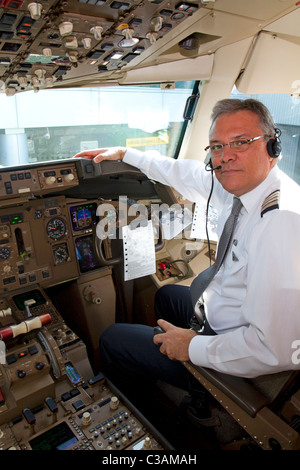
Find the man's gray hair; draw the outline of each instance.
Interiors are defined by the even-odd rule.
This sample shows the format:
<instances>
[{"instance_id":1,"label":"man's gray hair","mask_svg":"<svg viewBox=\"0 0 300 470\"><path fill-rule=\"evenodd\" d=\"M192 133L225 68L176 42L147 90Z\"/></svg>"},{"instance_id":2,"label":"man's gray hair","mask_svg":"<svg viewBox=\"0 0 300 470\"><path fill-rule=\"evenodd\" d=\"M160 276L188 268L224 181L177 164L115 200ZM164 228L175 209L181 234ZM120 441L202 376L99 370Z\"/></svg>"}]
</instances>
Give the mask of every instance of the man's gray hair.
<instances>
[{"instance_id":1,"label":"man's gray hair","mask_svg":"<svg viewBox=\"0 0 300 470\"><path fill-rule=\"evenodd\" d=\"M231 114L236 112L245 110L250 111L256 114L259 118L262 131L264 135L270 137L274 136L276 127L269 111L265 105L258 100L250 99L240 100L242 99L224 99L217 102L213 109L211 117L213 125L220 116L224 114Z\"/></svg>"}]
</instances>

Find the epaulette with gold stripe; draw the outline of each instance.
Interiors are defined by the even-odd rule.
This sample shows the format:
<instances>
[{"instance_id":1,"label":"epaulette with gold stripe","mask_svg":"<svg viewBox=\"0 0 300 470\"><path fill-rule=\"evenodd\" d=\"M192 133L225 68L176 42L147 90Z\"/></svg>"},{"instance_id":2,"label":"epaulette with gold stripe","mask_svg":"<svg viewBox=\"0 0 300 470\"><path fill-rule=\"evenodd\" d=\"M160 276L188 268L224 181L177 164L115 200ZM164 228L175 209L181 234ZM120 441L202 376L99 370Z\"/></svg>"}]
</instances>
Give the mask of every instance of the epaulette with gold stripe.
<instances>
[{"instance_id":1,"label":"epaulette with gold stripe","mask_svg":"<svg viewBox=\"0 0 300 470\"><path fill-rule=\"evenodd\" d=\"M263 217L263 216L266 212L271 211L275 209L279 209L280 194L280 190L278 189L273 192L267 197L265 199L261 207L261 217Z\"/></svg>"}]
</instances>

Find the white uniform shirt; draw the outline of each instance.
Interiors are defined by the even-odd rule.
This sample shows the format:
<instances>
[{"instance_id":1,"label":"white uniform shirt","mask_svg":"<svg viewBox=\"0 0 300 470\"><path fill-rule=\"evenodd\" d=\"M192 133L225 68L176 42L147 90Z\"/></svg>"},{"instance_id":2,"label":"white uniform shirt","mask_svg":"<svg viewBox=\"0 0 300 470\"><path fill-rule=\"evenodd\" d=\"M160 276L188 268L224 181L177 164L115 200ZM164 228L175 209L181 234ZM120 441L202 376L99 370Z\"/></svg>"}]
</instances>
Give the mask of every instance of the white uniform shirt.
<instances>
[{"instance_id":1,"label":"white uniform shirt","mask_svg":"<svg viewBox=\"0 0 300 470\"><path fill-rule=\"evenodd\" d=\"M216 336L197 336L192 339L189 348L190 360L196 365L215 369L229 374L247 377L253 377L264 374L300 368L300 187L275 166L264 181L257 187L240 198L243 204L233 238L233 242L223 265L204 293L204 299L206 315L210 325L217 332ZM175 160L161 156L154 152L144 153L130 149L125 154L124 162L136 166L150 178L173 187L189 200L197 202L207 199L211 184L211 173L205 171L203 163L192 160ZM211 201L212 207L220 213L217 233L220 236L231 207L233 196L223 189L216 179ZM280 209L274 209L261 216L261 208L264 201L272 192L280 189Z\"/></svg>"}]
</instances>

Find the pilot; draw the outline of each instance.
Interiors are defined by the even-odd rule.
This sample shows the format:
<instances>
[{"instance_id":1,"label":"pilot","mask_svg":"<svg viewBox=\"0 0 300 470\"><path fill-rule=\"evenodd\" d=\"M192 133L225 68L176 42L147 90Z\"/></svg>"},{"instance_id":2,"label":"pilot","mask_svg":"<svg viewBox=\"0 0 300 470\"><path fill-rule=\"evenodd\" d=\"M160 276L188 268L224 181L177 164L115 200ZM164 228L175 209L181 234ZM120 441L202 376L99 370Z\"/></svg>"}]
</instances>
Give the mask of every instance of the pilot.
<instances>
[{"instance_id":1,"label":"pilot","mask_svg":"<svg viewBox=\"0 0 300 470\"><path fill-rule=\"evenodd\" d=\"M230 247L220 268L203 293L201 306L205 320L204 328L196 330L190 324L195 312L191 299L189 287L170 285L162 287L156 294L155 305L159 325L165 333L153 335L153 327L137 324L114 324L103 333L100 342L102 360L107 372L117 371L146 379L161 380L185 389L189 388L189 374L181 361L190 361L196 365L213 369L233 375L250 378L300 368L300 317L299 313L300 303L300 187L280 170L277 164L281 152L279 134L268 110L261 102L254 100L225 99L217 102L213 110L207 150L210 156L210 172L203 162L188 159L176 160L162 156L155 152L142 152L134 149L119 147L91 150L79 153L74 157L89 158L97 163L106 160L121 160L138 168L150 178L173 187L186 198L196 202L207 200L211 189L212 171L215 182L210 204L219 214L217 231L220 236L235 195L242 203Z\"/></svg>"}]
</instances>

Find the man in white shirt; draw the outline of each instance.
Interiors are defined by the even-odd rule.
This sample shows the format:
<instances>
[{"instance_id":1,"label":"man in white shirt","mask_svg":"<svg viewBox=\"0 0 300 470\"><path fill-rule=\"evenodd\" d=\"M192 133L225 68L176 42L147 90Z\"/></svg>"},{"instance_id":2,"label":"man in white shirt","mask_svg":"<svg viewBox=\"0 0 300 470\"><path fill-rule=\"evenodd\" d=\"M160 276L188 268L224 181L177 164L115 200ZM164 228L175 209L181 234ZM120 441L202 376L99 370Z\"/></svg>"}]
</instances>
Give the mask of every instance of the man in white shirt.
<instances>
[{"instance_id":1,"label":"man in white shirt","mask_svg":"<svg viewBox=\"0 0 300 470\"><path fill-rule=\"evenodd\" d=\"M241 209L231 245L222 266L203 294L205 314L213 334L198 334L188 326L193 313L187 288L173 287L158 292L156 303L161 319L157 322L165 332L153 338L152 328L142 325L112 325L103 335L101 341L101 354L108 369L113 364L117 364L123 369L149 377L157 378L185 389L188 380L185 368L180 362L189 360L196 365L210 368L236 376L251 377L300 368L298 357L294 349L300 346L300 201L300 187L282 172L276 165L280 151L278 134L268 110L256 100L228 100L217 103L213 111L208 147L215 176L215 183L210 205L220 214L217 231L220 236L232 204L233 196L239 197L243 205ZM189 200L197 202L208 199L211 183L211 174L206 171L204 163L193 160L174 160L152 152L143 153L136 150L119 147L82 152L75 157L93 158L94 162L105 160L120 160L137 167L150 178L173 187Z\"/></svg>"}]
</instances>

